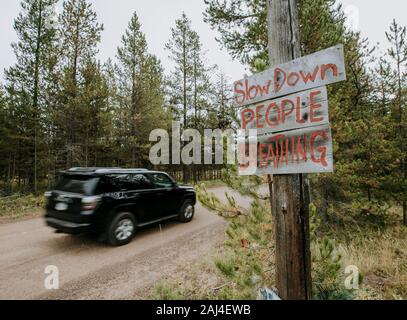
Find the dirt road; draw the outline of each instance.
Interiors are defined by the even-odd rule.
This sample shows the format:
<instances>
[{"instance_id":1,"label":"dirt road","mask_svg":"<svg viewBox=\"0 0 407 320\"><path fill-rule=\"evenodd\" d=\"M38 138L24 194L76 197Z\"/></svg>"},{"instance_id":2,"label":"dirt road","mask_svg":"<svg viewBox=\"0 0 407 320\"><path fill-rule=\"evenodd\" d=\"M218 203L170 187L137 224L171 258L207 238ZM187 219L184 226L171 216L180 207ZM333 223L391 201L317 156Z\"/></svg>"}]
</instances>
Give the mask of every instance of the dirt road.
<instances>
[{"instance_id":1,"label":"dirt road","mask_svg":"<svg viewBox=\"0 0 407 320\"><path fill-rule=\"evenodd\" d=\"M78 237L56 234L49 228L44 225L43 219L39 218L8 224L0 225L0 299L127 299L137 297L137 290L151 286L181 267L188 268L188 264L200 258L223 239L226 221L198 205L195 218L191 223L185 224L170 222L139 231L132 242L124 247L112 248L89 237ZM59 268L59 290L46 290L44 283L46 278L45 269L49 264ZM246 207L249 200L236 195L237 202ZM222 197L226 188L217 188L209 190Z\"/></svg>"}]
</instances>

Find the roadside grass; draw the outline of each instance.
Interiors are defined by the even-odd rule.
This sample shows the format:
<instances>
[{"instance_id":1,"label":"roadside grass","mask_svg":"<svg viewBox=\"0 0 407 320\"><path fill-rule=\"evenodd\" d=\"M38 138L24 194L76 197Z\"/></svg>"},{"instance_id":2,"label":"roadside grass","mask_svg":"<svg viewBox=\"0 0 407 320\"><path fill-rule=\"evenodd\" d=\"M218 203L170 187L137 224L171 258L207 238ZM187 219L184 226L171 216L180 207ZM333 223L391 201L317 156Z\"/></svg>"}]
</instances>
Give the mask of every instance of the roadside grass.
<instances>
[{"instance_id":1,"label":"roadside grass","mask_svg":"<svg viewBox=\"0 0 407 320\"><path fill-rule=\"evenodd\" d=\"M373 213L368 215L352 212L346 215L336 214L336 222L331 222L325 225L325 232L335 239L338 244L338 251L342 254L345 265L352 265L357 266L361 275L362 283L359 290L355 291L356 295L355 299L382 299L386 300L403 299L407 299L407 227L403 226L400 219L401 208L394 206L387 210L379 213Z\"/></svg>"},{"instance_id":2,"label":"roadside grass","mask_svg":"<svg viewBox=\"0 0 407 320\"><path fill-rule=\"evenodd\" d=\"M314 282L329 292L328 297L338 299L343 297L337 291L343 291L346 266L354 265L359 269L361 282L359 288L352 292L352 299L407 299L407 228L401 225L400 208L395 206L385 210L377 209L367 214L356 205L332 207L326 220L321 223L315 236L321 241L318 245L313 244L313 255L322 249L323 238L327 237L334 242L332 256L341 255L340 269L336 275L322 273L335 265L327 258L314 262L313 269ZM273 226L270 212L264 209L268 204L264 200L252 206L250 215L232 219L225 231L226 235L225 242L208 255L197 261L185 271L181 270L169 278L165 279L147 292L145 298L170 300L183 299L254 299L260 286L266 285L270 287L274 286L274 265ZM45 197L32 195L17 195L0 198L0 223L42 215ZM205 182L208 189L224 185L222 180Z\"/></svg>"},{"instance_id":3,"label":"roadside grass","mask_svg":"<svg viewBox=\"0 0 407 320\"><path fill-rule=\"evenodd\" d=\"M226 183L224 181L220 180L208 180L206 181L200 181L195 184L196 183L192 183L192 185L197 186L204 184L206 188L213 188L222 187L226 186Z\"/></svg>"},{"instance_id":4,"label":"roadside grass","mask_svg":"<svg viewBox=\"0 0 407 320\"><path fill-rule=\"evenodd\" d=\"M156 285L148 290L142 298L150 300L178 300L182 299L193 300L209 300L220 299L219 291L232 284L230 282L225 280L221 273L216 267L212 259L221 255L223 250L221 246L217 246L209 253L205 255L198 261L193 262L188 265L188 273L183 269L162 280Z\"/></svg>"},{"instance_id":5,"label":"roadside grass","mask_svg":"<svg viewBox=\"0 0 407 320\"><path fill-rule=\"evenodd\" d=\"M44 205L45 205L45 200L43 196L36 196L31 194L27 195L22 195L16 194L14 195L0 198L0 222L6 222L40 215L42 214Z\"/></svg>"},{"instance_id":6,"label":"roadside grass","mask_svg":"<svg viewBox=\"0 0 407 320\"><path fill-rule=\"evenodd\" d=\"M163 280L147 294L146 299L169 299L206 300L251 299L256 297L257 291L263 283L271 286L273 277L272 260L268 259L273 248L266 242L272 236L271 229L271 215L261 213L264 202L255 202L252 208L253 216L241 216L232 220L226 230L226 240L213 251L192 267L188 267L188 282L184 282L185 273L181 271L172 278ZM263 235L259 239L258 234Z\"/></svg>"},{"instance_id":7,"label":"roadside grass","mask_svg":"<svg viewBox=\"0 0 407 320\"><path fill-rule=\"evenodd\" d=\"M321 223L312 244L314 292L314 299L331 299L382 300L407 299L407 228L401 225L398 207L392 207L384 213L374 214L366 217L358 211L343 211L331 212L328 220ZM188 282L184 281L185 275L182 271L172 278L161 281L145 298L150 299L193 299L255 299L259 288L263 286L274 287L274 255L272 219L269 211L259 210L261 206L252 208L253 217L233 219L226 229L226 239L223 245L188 270ZM360 273L358 289L351 290L345 289L345 280L348 275L344 272L347 266L356 266Z\"/></svg>"}]
</instances>

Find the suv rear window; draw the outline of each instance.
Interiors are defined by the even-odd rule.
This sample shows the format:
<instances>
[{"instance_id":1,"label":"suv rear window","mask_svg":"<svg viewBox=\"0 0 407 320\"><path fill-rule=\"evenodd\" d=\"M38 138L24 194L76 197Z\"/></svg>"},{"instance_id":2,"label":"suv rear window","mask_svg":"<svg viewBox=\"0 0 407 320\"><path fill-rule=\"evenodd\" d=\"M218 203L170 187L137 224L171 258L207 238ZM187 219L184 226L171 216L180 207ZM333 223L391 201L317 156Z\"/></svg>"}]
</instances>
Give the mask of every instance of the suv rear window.
<instances>
[{"instance_id":1,"label":"suv rear window","mask_svg":"<svg viewBox=\"0 0 407 320\"><path fill-rule=\"evenodd\" d=\"M67 192L87 195L91 195L93 194L99 179L100 178L89 176L84 176L80 175L76 176L72 175L61 175L56 185L55 190Z\"/></svg>"}]
</instances>

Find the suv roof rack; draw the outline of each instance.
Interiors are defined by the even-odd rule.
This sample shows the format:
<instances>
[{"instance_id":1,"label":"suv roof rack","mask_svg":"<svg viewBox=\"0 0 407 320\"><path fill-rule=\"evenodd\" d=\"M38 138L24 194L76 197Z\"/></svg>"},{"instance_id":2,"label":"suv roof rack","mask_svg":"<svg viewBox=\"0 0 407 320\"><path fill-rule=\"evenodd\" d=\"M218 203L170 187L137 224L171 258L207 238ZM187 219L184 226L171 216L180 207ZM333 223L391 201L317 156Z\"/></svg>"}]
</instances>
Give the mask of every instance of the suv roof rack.
<instances>
[{"instance_id":1,"label":"suv roof rack","mask_svg":"<svg viewBox=\"0 0 407 320\"><path fill-rule=\"evenodd\" d=\"M98 174L119 173L125 173L142 172L149 171L148 169L140 168L129 169L117 168L111 168L85 167L75 167L68 170L66 171L69 173L94 173Z\"/></svg>"},{"instance_id":2,"label":"suv roof rack","mask_svg":"<svg viewBox=\"0 0 407 320\"><path fill-rule=\"evenodd\" d=\"M149 171L148 169L140 168L131 169L115 168L100 168L95 171L95 173L102 173L100 174L109 173L127 173L138 172L142 172Z\"/></svg>"},{"instance_id":3,"label":"suv roof rack","mask_svg":"<svg viewBox=\"0 0 407 320\"><path fill-rule=\"evenodd\" d=\"M120 168L113 168L91 167L75 167L70 169L69 168L68 172L95 172L99 170L105 170L112 169L110 170L117 169L122 169Z\"/></svg>"}]
</instances>

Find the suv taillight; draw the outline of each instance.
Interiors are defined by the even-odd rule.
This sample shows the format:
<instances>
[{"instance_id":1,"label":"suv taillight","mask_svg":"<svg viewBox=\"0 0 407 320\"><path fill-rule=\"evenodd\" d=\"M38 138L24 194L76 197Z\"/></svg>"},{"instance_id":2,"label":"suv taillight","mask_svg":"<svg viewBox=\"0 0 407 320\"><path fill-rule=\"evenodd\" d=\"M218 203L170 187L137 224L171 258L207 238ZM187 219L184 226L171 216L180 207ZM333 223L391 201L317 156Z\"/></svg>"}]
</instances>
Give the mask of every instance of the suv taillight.
<instances>
[{"instance_id":1,"label":"suv taillight","mask_svg":"<svg viewBox=\"0 0 407 320\"><path fill-rule=\"evenodd\" d=\"M82 198L82 211L91 211L95 210L98 206L100 202L100 197L96 197L95 196L91 197L86 197Z\"/></svg>"}]
</instances>

